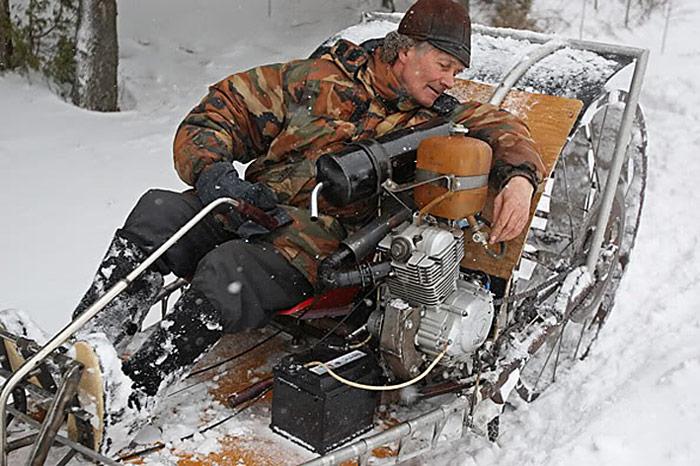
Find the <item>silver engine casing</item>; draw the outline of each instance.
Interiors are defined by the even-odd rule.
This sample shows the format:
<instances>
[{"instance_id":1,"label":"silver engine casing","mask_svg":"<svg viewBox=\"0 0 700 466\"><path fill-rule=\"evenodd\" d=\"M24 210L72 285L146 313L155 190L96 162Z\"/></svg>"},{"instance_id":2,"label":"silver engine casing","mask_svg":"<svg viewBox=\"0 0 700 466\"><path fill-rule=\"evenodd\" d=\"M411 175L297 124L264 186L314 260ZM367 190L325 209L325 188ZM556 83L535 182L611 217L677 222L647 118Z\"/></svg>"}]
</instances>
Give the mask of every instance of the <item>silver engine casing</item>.
<instances>
[{"instance_id":1,"label":"silver engine casing","mask_svg":"<svg viewBox=\"0 0 700 466\"><path fill-rule=\"evenodd\" d=\"M421 313L421 317L415 340L420 350L432 356L436 356L446 348L446 362L454 363L465 362L484 342L488 336L493 319L494 313L492 295L480 285L464 280L457 280L457 288L441 305L426 307Z\"/></svg>"},{"instance_id":2,"label":"silver engine casing","mask_svg":"<svg viewBox=\"0 0 700 466\"><path fill-rule=\"evenodd\" d=\"M447 350L440 364L449 366L467 361L488 337L494 314L492 294L479 284L460 278L459 264L464 254L464 239L462 230L440 226L411 224L398 230L384 238L378 245L379 250L392 259L392 275L386 280L388 294L384 308L381 329L377 329L381 348L394 372L404 378L417 373L416 358L430 359ZM405 302L405 306L395 304L400 301Z\"/></svg>"}]
</instances>

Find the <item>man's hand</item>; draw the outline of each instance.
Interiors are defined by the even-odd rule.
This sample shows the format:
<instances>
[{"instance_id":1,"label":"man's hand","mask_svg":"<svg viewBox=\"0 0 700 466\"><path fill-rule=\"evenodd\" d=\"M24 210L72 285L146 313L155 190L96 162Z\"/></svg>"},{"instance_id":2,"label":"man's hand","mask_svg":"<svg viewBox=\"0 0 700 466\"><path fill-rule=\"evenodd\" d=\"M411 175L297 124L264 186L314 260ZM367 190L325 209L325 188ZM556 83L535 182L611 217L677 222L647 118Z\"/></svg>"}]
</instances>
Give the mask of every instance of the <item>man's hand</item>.
<instances>
[{"instance_id":1,"label":"man's hand","mask_svg":"<svg viewBox=\"0 0 700 466\"><path fill-rule=\"evenodd\" d=\"M240 179L237 171L230 162L216 162L205 169L200 175L195 186L197 194L204 206L221 197L229 197L243 201L263 211L276 222L265 226L265 222L256 223L255 216L242 210L235 210L230 206L220 206L217 216L224 228L245 238L255 235L269 233L270 228L286 225L293 220L284 209L279 207L276 194L267 185L260 183L253 183Z\"/></svg>"},{"instance_id":2,"label":"man's hand","mask_svg":"<svg viewBox=\"0 0 700 466\"><path fill-rule=\"evenodd\" d=\"M265 211L275 208L277 204L277 197L271 189L262 183L251 183L240 178L234 166L228 162L217 162L203 170L196 183L197 194L205 205L221 197L229 197L243 200Z\"/></svg>"},{"instance_id":3,"label":"man's hand","mask_svg":"<svg viewBox=\"0 0 700 466\"><path fill-rule=\"evenodd\" d=\"M507 241L516 237L521 233L527 222L529 216L530 204L534 188L528 179L522 176L515 176L509 180L507 184L496 197L494 201L494 222L489 242L494 243L501 241Z\"/></svg>"}]
</instances>

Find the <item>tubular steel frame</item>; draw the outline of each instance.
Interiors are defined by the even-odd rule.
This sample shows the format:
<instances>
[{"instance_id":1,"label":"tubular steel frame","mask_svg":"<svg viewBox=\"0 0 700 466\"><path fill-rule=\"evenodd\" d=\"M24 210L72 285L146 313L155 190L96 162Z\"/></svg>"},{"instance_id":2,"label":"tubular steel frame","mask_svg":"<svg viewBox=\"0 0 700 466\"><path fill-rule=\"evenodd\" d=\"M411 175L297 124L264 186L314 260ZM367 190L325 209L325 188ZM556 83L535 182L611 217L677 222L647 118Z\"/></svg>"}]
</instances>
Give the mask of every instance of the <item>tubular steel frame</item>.
<instances>
[{"instance_id":1,"label":"tubular steel frame","mask_svg":"<svg viewBox=\"0 0 700 466\"><path fill-rule=\"evenodd\" d=\"M541 46L522 59L504 76L491 97L490 103L500 105L508 93L521 77L534 65L544 58L565 47L601 53L610 53L625 56L634 60L634 70L615 145L612 165L607 180L591 247L587 257L586 265L589 270L594 271L600 252L616 189L630 139L632 126L650 53L645 49L580 40L558 38L548 35L526 31L506 30L474 25L473 30L478 33L495 37L508 37L519 40L527 40ZM22 380L119 294L199 221L216 207L223 204L236 204L235 200L223 198L213 202L191 219L188 223L125 278L121 280L77 318L65 327L19 368L4 384L0 393L0 466L7 466L7 438L6 425L9 399L13 391ZM450 413L461 412L467 413L468 403L463 396L454 402L400 424L381 433L352 443L340 449L306 463L307 466L334 465L356 457L364 465L373 447L392 441L399 440L419 427L431 426L435 434L431 446L435 446L445 421ZM86 456L105 460L105 458L57 435L56 439ZM398 17L390 15L377 15L367 14L363 20L386 19L398 21Z\"/></svg>"},{"instance_id":2,"label":"tubular steel frame","mask_svg":"<svg viewBox=\"0 0 700 466\"><path fill-rule=\"evenodd\" d=\"M504 77L489 102L499 106L509 91L531 66L560 49L566 47L600 53L609 53L628 57L634 60L634 70L628 93L614 148L612 165L607 179L591 246L587 257L586 266L592 273L599 258L607 222L609 218L617 185L618 184L628 145L631 139L631 131L649 58L649 50L626 46L571 39L562 39L527 31L503 30L475 25L474 30L483 34L499 37L509 37L522 40L526 40L542 45L539 49L524 58Z\"/></svg>"}]
</instances>

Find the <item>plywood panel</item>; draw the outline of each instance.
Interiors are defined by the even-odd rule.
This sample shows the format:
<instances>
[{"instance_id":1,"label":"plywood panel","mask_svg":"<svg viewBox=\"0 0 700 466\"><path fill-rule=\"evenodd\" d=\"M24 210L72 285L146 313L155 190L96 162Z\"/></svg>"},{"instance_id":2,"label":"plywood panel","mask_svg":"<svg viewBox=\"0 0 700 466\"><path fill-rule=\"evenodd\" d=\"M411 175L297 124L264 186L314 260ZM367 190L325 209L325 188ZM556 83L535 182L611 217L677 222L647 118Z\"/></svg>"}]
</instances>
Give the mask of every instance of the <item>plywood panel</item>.
<instances>
[{"instance_id":1,"label":"plywood panel","mask_svg":"<svg viewBox=\"0 0 700 466\"><path fill-rule=\"evenodd\" d=\"M582 107L582 101L554 96L511 90L502 107L524 120L530 129L533 138L540 149L547 171L547 175L551 174L560 153ZM533 199L528 227L519 237L507 242L507 252L504 258L497 260L487 255L480 245L472 242L469 237L465 243L465 256L461 265L471 269L481 270L492 275L504 278L509 278L522 252L527 232L544 185L542 184ZM457 83L452 93L461 101L472 100L487 102L495 87L485 84L462 80ZM496 193L490 191L484 215L488 220L492 220L492 204Z\"/></svg>"}]
</instances>

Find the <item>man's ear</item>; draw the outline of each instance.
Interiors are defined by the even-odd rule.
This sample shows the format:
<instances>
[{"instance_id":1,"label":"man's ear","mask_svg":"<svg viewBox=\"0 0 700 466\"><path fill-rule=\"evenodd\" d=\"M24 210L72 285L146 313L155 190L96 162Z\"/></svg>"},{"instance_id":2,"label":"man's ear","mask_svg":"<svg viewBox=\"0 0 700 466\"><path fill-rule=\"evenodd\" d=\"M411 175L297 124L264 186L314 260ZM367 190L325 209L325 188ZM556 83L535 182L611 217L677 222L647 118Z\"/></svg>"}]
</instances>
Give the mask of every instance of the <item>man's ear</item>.
<instances>
[{"instance_id":1,"label":"man's ear","mask_svg":"<svg viewBox=\"0 0 700 466\"><path fill-rule=\"evenodd\" d=\"M409 58L409 49L403 49L398 52L397 57L392 66L392 70L399 79L400 80Z\"/></svg>"},{"instance_id":2,"label":"man's ear","mask_svg":"<svg viewBox=\"0 0 700 466\"><path fill-rule=\"evenodd\" d=\"M405 65L407 63L409 56L410 51L414 48L412 47L408 48L405 48L398 51L397 61L399 61L403 64Z\"/></svg>"}]
</instances>

